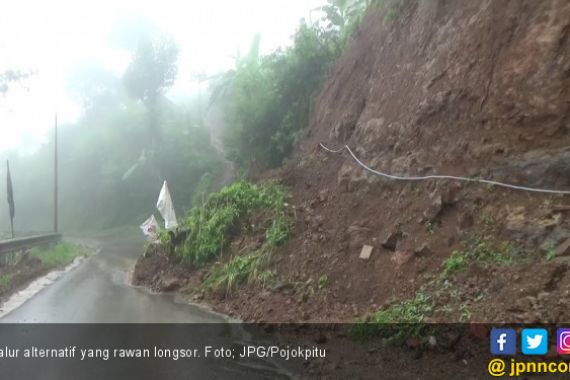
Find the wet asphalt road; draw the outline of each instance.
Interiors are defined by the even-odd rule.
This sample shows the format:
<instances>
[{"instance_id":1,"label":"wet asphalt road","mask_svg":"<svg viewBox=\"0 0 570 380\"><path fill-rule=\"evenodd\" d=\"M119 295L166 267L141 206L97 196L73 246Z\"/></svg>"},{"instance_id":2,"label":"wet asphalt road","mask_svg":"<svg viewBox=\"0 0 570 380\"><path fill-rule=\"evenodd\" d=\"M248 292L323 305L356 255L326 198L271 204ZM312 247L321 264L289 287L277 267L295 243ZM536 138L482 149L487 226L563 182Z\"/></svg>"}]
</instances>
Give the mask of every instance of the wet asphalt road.
<instances>
[{"instance_id":1,"label":"wet asphalt road","mask_svg":"<svg viewBox=\"0 0 570 380\"><path fill-rule=\"evenodd\" d=\"M244 333L240 325L226 323L223 317L191 305L175 303L172 296L152 294L129 285L129 274L143 249L144 239L135 228L107 232L75 240L96 248L97 252L41 290L21 305L0 319L0 339L3 347L43 347L48 348L67 347L134 348L141 347L192 348L202 352L205 346L232 348L238 351L253 336ZM289 371L269 360L245 360L206 358L198 358L182 360L152 359L106 360L96 359L88 361L61 359L31 359L0 360L0 378L56 380L69 379L212 379L284 379L293 377Z\"/></svg>"},{"instance_id":2,"label":"wet asphalt road","mask_svg":"<svg viewBox=\"0 0 570 380\"><path fill-rule=\"evenodd\" d=\"M158 323L223 322L223 318L194 306L174 303L172 296L150 294L145 290L132 287L129 283L129 274L143 249L144 239L138 230L131 229L122 229L99 234L82 240L95 247L99 252L89 257L76 268L64 274L57 280L0 320L2 322L21 323Z\"/></svg>"}]
</instances>

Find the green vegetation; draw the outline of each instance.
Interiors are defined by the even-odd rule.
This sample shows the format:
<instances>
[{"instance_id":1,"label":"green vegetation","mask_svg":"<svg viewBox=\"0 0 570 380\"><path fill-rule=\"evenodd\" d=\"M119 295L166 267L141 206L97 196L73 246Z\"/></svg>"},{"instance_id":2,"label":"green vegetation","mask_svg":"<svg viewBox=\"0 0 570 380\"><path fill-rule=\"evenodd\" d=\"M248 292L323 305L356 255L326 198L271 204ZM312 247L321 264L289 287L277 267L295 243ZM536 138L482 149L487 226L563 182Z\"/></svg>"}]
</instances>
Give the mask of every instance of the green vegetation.
<instances>
[{"instance_id":1,"label":"green vegetation","mask_svg":"<svg viewBox=\"0 0 570 380\"><path fill-rule=\"evenodd\" d=\"M320 28L302 23L296 34L294 45L286 50L279 50L268 56L258 57L259 37L255 40L248 55L237 59L235 69L213 84L214 99L219 99L222 103L229 124L224 136L224 143L229 158L237 164L238 168L245 170L258 170L263 168L279 166L290 153L302 130L307 124L313 100L320 88L330 65L338 54L338 43L333 35Z\"/></svg>"},{"instance_id":2,"label":"green vegetation","mask_svg":"<svg viewBox=\"0 0 570 380\"><path fill-rule=\"evenodd\" d=\"M430 297L422 293L418 293L413 299L404 301L398 304L390 306L388 309L375 312L367 322L372 323L380 323L384 324L393 323L419 323L423 322L426 315L432 310L432 306L430 302Z\"/></svg>"},{"instance_id":3,"label":"green vegetation","mask_svg":"<svg viewBox=\"0 0 570 380\"><path fill-rule=\"evenodd\" d=\"M207 175L215 176L221 168L219 153L212 147L210 131L203 125L205 102L198 94L172 100L164 95L176 77L177 45L168 37L157 35L141 41L131 51L133 59L123 77L113 71L92 62L76 68L69 75L67 84L71 95L80 101L83 113L74 123L58 125L60 199L74 207L62 207L60 217L62 227L70 230L108 228L121 225L137 225L154 212L157 196L164 180L168 181L169 188L179 215L191 209L193 200L198 201L210 190L206 183ZM18 220L26 222L30 229L44 230L51 225L51 215L36 211L51 209L53 144L53 135L49 132L46 142L32 155L21 155L16 151L7 153L15 179L18 209Z\"/></svg>"},{"instance_id":4,"label":"green vegetation","mask_svg":"<svg viewBox=\"0 0 570 380\"><path fill-rule=\"evenodd\" d=\"M549 261L553 260L556 256L556 250L553 248L551 248L547 250L545 258L548 262Z\"/></svg>"},{"instance_id":5,"label":"green vegetation","mask_svg":"<svg viewBox=\"0 0 570 380\"><path fill-rule=\"evenodd\" d=\"M146 147L154 150L155 144L162 139L161 132L161 125L158 121L160 109L159 102L162 98L165 91L174 84L177 73L176 63L179 50L175 40L166 36L162 36L158 38L144 38L140 40L136 49L133 54L133 60L127 68L123 77L123 82L128 95L144 104L147 110L147 121L148 131L144 135L149 139L145 143Z\"/></svg>"},{"instance_id":6,"label":"green vegetation","mask_svg":"<svg viewBox=\"0 0 570 380\"><path fill-rule=\"evenodd\" d=\"M228 158L234 161L241 170L247 171L279 166L291 153L295 144L308 124L315 97L320 90L331 65L340 54L356 30L368 8L383 2L367 0L330 0L317 10L323 11L324 17L313 24L302 21L295 34L292 46L265 56L259 56L260 35L255 37L248 55L236 59L235 68L212 83L212 101L220 103L225 111L228 124L224 137Z\"/></svg>"},{"instance_id":7,"label":"green vegetation","mask_svg":"<svg viewBox=\"0 0 570 380\"><path fill-rule=\"evenodd\" d=\"M319 277L317 285L319 290L321 290L327 287L329 283L329 279L327 275L323 275Z\"/></svg>"},{"instance_id":8,"label":"green vegetation","mask_svg":"<svg viewBox=\"0 0 570 380\"><path fill-rule=\"evenodd\" d=\"M188 262L200 265L219 257L233 234L263 232L265 239L261 247L253 252L235 256L225 263L217 263L213 265L204 283L205 287L211 289L224 289L228 292L245 282L258 282L264 284L274 275L270 272L261 268L275 247L281 244L289 238L291 226L290 220L286 213L286 201L287 195L281 187L273 183L258 185L241 181L225 187L219 192L210 194L203 206L193 208L184 220L182 228L190 232L183 246L175 248L175 252ZM258 213L272 219L271 225L264 230L244 222Z\"/></svg>"},{"instance_id":9,"label":"green vegetation","mask_svg":"<svg viewBox=\"0 0 570 380\"><path fill-rule=\"evenodd\" d=\"M202 264L215 258L220 254L231 236L239 226L240 219L244 218L259 210L266 212L273 217L273 224L266 232L266 239L265 246L269 248L277 245L284 241L289 235L289 222L285 214L286 206L286 194L282 188L274 184L264 184L258 185L240 181L226 187L219 192L210 194L205 204L200 207L193 208L183 222L183 228L188 229L189 234L182 248L176 251L187 261L198 264Z\"/></svg>"},{"instance_id":10,"label":"green vegetation","mask_svg":"<svg viewBox=\"0 0 570 380\"><path fill-rule=\"evenodd\" d=\"M283 217L280 217L272 221L272 225L265 233L267 245L271 247L275 247L283 243L289 238L291 230L291 224L289 220Z\"/></svg>"},{"instance_id":11,"label":"green vegetation","mask_svg":"<svg viewBox=\"0 0 570 380\"><path fill-rule=\"evenodd\" d=\"M464 253L460 251L454 251L451 256L446 259L443 264L444 272L445 276L446 276L459 271L463 269L468 265L468 261Z\"/></svg>"},{"instance_id":12,"label":"green vegetation","mask_svg":"<svg viewBox=\"0 0 570 380\"><path fill-rule=\"evenodd\" d=\"M221 136L226 156L235 163L236 170L243 174L281 165L289 156L308 123L315 101L331 66L353 36L367 10L373 6L387 7L393 1L375 0L329 0L319 10L320 19L301 22L294 35L292 45L263 56L259 54L262 37L255 38L248 54L236 57L234 69L219 75L207 76L195 73L199 81L210 80L209 92L184 97L167 93L177 79L179 53L188 47L179 47L172 37L153 29L136 31L118 45L133 57L122 76L99 63L87 62L75 68L66 78L69 93L82 104L82 113L74 122L59 126L59 146L60 198L75 206L63 208L60 215L62 227L76 229L95 229L140 223L155 211L156 196L164 180L168 180L169 188L179 216L194 207L203 205L221 167L219 152L211 146L210 129L205 127L206 113L223 115L227 122ZM16 150L7 154L17 175L18 219L29 221L29 229L44 229L52 223L47 212L37 216L37 210L51 208L51 165L54 141L50 133L44 143L34 155L20 156ZM33 73L10 70L0 73L0 93Z\"/></svg>"},{"instance_id":13,"label":"green vegetation","mask_svg":"<svg viewBox=\"0 0 570 380\"><path fill-rule=\"evenodd\" d=\"M357 321L352 330L353 335L358 339L365 340L377 337L382 337L391 339L396 342L399 342L410 337L419 335L424 327L423 323L427 315L432 311L433 307L430 297L420 292L413 299L402 301L401 303L395 304L384 310L377 311L364 321Z\"/></svg>"},{"instance_id":14,"label":"green vegetation","mask_svg":"<svg viewBox=\"0 0 570 380\"><path fill-rule=\"evenodd\" d=\"M452 274L460 271L466 268L470 263L475 262L486 264L510 265L517 257L517 249L509 242L504 242L498 245L494 244L487 238L478 237L467 242L465 250L454 251L450 257L443 262L443 276L446 277Z\"/></svg>"},{"instance_id":15,"label":"green vegetation","mask_svg":"<svg viewBox=\"0 0 570 380\"><path fill-rule=\"evenodd\" d=\"M488 215L484 217L483 222L486 228L487 227L494 227L496 224L496 219L495 217L491 215Z\"/></svg>"},{"instance_id":16,"label":"green vegetation","mask_svg":"<svg viewBox=\"0 0 570 380\"><path fill-rule=\"evenodd\" d=\"M397 19L399 15L399 8L400 4L396 1L391 1L387 8L384 18L385 23L386 22L391 22Z\"/></svg>"},{"instance_id":17,"label":"green vegetation","mask_svg":"<svg viewBox=\"0 0 570 380\"><path fill-rule=\"evenodd\" d=\"M13 275L11 273L8 273L0 275L0 294L5 292L9 290L11 285Z\"/></svg>"},{"instance_id":18,"label":"green vegetation","mask_svg":"<svg viewBox=\"0 0 570 380\"><path fill-rule=\"evenodd\" d=\"M64 242L58 244L54 247L48 249L34 248L30 249L30 255L40 259L43 265L50 268L62 267L72 262L75 258L84 254L81 248L69 243Z\"/></svg>"},{"instance_id":19,"label":"green vegetation","mask_svg":"<svg viewBox=\"0 0 570 380\"><path fill-rule=\"evenodd\" d=\"M194 190L192 197L192 206L197 207L202 206L205 202L210 191L212 186L212 173L206 172L201 176L199 181Z\"/></svg>"},{"instance_id":20,"label":"green vegetation","mask_svg":"<svg viewBox=\"0 0 570 380\"><path fill-rule=\"evenodd\" d=\"M271 279L273 273L269 271L260 269L264 258L263 252L256 252L243 256L235 256L227 264L218 264L214 265L204 283L204 287L212 289L225 289L227 294L238 286L245 282L256 282L264 284Z\"/></svg>"}]
</instances>

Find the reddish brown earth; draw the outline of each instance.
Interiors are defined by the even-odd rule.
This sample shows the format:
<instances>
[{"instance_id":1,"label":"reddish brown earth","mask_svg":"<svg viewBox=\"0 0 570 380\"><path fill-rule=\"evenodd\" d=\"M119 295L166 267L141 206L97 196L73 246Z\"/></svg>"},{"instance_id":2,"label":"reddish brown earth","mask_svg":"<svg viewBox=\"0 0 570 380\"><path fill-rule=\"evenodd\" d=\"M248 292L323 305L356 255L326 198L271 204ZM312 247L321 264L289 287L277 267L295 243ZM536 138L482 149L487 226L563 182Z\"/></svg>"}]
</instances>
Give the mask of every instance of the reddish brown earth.
<instances>
[{"instance_id":1,"label":"reddish brown earth","mask_svg":"<svg viewBox=\"0 0 570 380\"><path fill-rule=\"evenodd\" d=\"M15 265L4 265L0 266L0 277L3 280L0 286L0 302L4 302L11 294L23 288L35 279L49 272L50 268L47 268L38 258L25 254L20 261Z\"/></svg>"},{"instance_id":2,"label":"reddish brown earth","mask_svg":"<svg viewBox=\"0 0 570 380\"><path fill-rule=\"evenodd\" d=\"M229 294L193 293L193 299L211 304L215 309L248 321L291 322L349 322L413 297L419 292L428 296L434 307L425 318L431 322L570 322L570 214L570 197L514 190L480 184L445 181L400 182L381 178L362 170L345 151L339 154L325 152L318 143L337 149L347 143L360 159L376 170L403 175L442 174L482 178L534 187L570 190L570 4L566 1L426 1L397 1L397 16L388 21L383 10L369 12L355 38L335 66L318 99L310 125L290 165L264 175L262 179L278 179L291 191L295 224L291 239L274 253L268 268L275 273L275 281L267 286L247 285ZM466 241L484 237L491 246L511 245L510 264L472 263L460 273L442 277L442 264L454 251L466 248ZM378 369L387 357L354 348L344 358L354 370L361 370L365 362ZM178 284L192 294L204 271L190 271L190 277ZM375 247L369 260L358 259L363 243ZM454 376L462 361L456 361L455 369L436 373L442 378ZM338 368L316 368L335 379ZM415 372L409 378L432 378Z\"/></svg>"},{"instance_id":3,"label":"reddish brown earth","mask_svg":"<svg viewBox=\"0 0 570 380\"><path fill-rule=\"evenodd\" d=\"M356 36L334 68L316 104L312 122L292 163L283 169L265 174L264 178L276 178L290 189L296 218L293 237L274 254L269 268L275 272L275 283L269 287L247 286L229 295L198 294L221 311L253 321L351 321L403 299L411 298L423 285L435 302L433 319L437 321L475 320L479 321L568 320L568 312L561 306L569 300L568 268L564 244L570 236L569 197L518 191L485 185L445 181L399 182L372 175L359 168L346 152L332 155L317 146L321 142L335 149L347 143L362 160L377 170L408 175L445 174L484 178L536 187L570 189L570 40L570 4L564 1L456 1L403 1L397 7L397 18L387 21L383 11L371 11ZM449 278L445 292L433 280L441 271L441 263L468 240L481 235L498 245L506 241L525 253L510 266L476 265L469 270ZM369 260L358 259L363 243L375 247ZM382 245L388 237L401 231L401 236L389 250ZM560 257L546 261L547 250L559 247ZM188 270L177 285L183 286L189 281Z\"/></svg>"}]
</instances>

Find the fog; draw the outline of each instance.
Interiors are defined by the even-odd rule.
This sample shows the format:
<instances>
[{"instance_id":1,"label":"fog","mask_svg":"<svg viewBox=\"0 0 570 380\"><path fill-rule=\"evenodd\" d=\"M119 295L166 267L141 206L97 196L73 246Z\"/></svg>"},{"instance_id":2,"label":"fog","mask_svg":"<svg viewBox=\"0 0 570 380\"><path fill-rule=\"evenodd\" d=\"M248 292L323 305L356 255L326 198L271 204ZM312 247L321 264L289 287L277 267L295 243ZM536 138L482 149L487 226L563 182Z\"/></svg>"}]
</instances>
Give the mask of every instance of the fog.
<instances>
[{"instance_id":1,"label":"fog","mask_svg":"<svg viewBox=\"0 0 570 380\"><path fill-rule=\"evenodd\" d=\"M57 0L48 3L25 0L4 5L0 21L0 178L4 183L6 176L6 159L10 161L16 211L14 226L19 235L32 231L49 231L53 229L54 160L54 120L57 113L59 136L59 218L63 230L98 229L127 224L136 226L155 211L154 204L163 180L168 180L177 211L182 215L209 191L222 185L230 165L236 176L246 177L259 161L274 166L284 160L306 120L311 100L337 47L328 41L341 40L319 25L324 13L319 8L325 1L311 0L253 0L237 2L217 0L205 2L107 0L95 2ZM5 236L10 224L4 184L0 193L0 230ZM252 119L252 125L266 125L266 142L248 136L243 121ZM304 89L279 89L297 72L309 75ZM267 99L269 94L275 95L260 113L255 95ZM265 146L265 153L256 153L245 145L256 140L256 146ZM249 101L249 113L238 114L245 107L236 102ZM291 93L300 93L301 102L290 98ZM268 87L253 87L251 83L266 83ZM225 124L231 124L231 131L226 131ZM303 109L288 109L292 104Z\"/></svg>"},{"instance_id":2,"label":"fog","mask_svg":"<svg viewBox=\"0 0 570 380\"><path fill-rule=\"evenodd\" d=\"M170 34L179 43L178 73L176 82L167 94L175 98L196 90L199 85L195 79L196 74L212 75L232 66L234 57L238 51L246 52L256 32L262 35L262 51L268 52L279 46L287 45L300 19L312 17L312 11L319 3L315 0L270 1L250 0L236 2L224 0L200 1L138 1L124 0L82 1L60 0L45 2L23 0L4 4L0 16L0 73L9 70L30 70L36 73L25 82L13 87L9 93L2 97L0 104L0 152L12 147L27 150L45 139L41 137L52 125L53 114L57 111L61 121L74 121L81 115L81 105L76 100L76 96L70 89L77 72L86 67L100 67L120 75L131 60L132 50L141 36L151 34Z\"/></svg>"}]
</instances>

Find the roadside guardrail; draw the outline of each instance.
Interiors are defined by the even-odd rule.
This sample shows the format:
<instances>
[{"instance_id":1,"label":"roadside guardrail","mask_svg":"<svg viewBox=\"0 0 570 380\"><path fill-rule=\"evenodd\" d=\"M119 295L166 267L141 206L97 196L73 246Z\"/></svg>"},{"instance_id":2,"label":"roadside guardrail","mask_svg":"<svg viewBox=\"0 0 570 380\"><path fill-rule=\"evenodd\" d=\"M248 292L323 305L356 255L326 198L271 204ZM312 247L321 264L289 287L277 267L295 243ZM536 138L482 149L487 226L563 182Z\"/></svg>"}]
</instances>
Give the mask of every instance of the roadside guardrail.
<instances>
[{"instance_id":1,"label":"roadside guardrail","mask_svg":"<svg viewBox=\"0 0 570 380\"><path fill-rule=\"evenodd\" d=\"M0 240L0 256L4 255L8 253L38 246L47 246L53 244L57 244L61 239L62 235L58 233L50 233L52 234L47 234L24 237L12 239L4 240Z\"/></svg>"}]
</instances>

